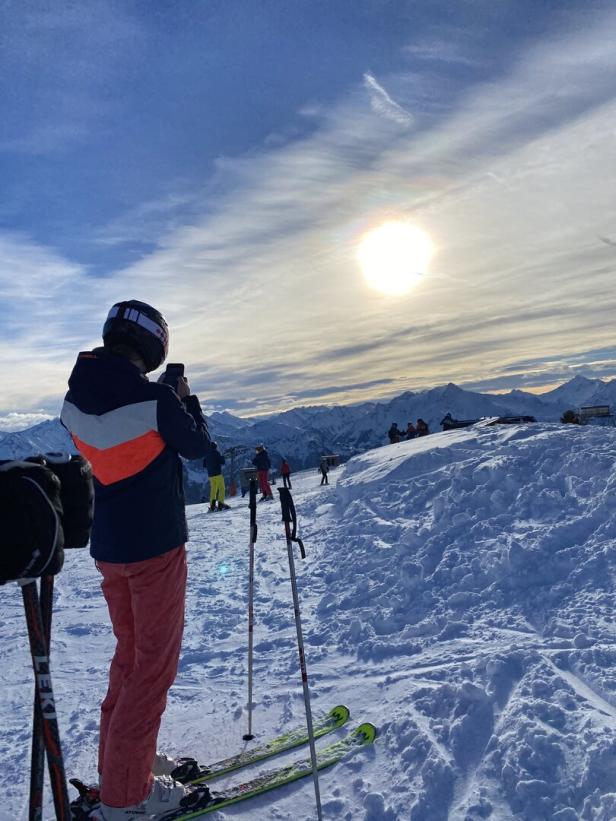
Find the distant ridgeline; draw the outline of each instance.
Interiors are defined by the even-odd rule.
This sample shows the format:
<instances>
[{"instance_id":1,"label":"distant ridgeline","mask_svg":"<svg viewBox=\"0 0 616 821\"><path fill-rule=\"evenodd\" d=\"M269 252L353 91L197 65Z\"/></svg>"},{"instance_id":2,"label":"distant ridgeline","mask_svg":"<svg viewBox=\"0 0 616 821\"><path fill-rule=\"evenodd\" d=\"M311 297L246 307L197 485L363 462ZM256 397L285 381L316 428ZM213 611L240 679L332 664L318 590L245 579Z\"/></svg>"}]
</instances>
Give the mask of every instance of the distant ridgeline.
<instances>
[{"instance_id":1,"label":"distant ridgeline","mask_svg":"<svg viewBox=\"0 0 616 821\"><path fill-rule=\"evenodd\" d=\"M558 422L566 410L573 408L582 413L582 408L616 407L616 379L609 382L577 377L551 391L538 395L516 390L503 394L486 394L464 390L452 383L421 392L407 392L385 402L367 402L355 405L301 407L265 417L240 418L226 412L211 414L208 419L211 433L222 451L227 453L226 475L229 479L232 470L238 474L240 469L250 465L256 443L263 443L267 447L274 469L278 470L283 456L289 461L292 471L314 468L316 473L322 455L337 454L341 462L359 453L388 443L387 432L394 421L401 430L406 430L408 422L423 418L432 432L440 431L442 422L448 413L456 424L463 426L483 417L509 417L520 421L531 416L539 421ZM0 458L17 458L47 451L74 450L70 439L57 418L18 432L0 433ZM190 501L200 501L207 477L199 461L186 464L186 493ZM606 416L589 416L585 421L604 424L613 419L611 412Z\"/></svg>"}]
</instances>

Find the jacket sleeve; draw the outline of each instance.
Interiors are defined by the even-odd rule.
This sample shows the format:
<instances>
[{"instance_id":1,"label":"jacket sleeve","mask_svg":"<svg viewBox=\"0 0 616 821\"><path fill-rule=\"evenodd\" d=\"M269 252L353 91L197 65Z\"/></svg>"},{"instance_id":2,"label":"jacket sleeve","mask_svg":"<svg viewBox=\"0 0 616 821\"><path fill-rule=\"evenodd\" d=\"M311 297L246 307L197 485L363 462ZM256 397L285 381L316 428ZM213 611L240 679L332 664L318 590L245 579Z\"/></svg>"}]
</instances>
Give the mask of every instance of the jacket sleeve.
<instances>
[{"instance_id":1,"label":"jacket sleeve","mask_svg":"<svg viewBox=\"0 0 616 821\"><path fill-rule=\"evenodd\" d=\"M183 401L178 398L174 390L161 390L157 405L158 431L165 443L185 458L190 459L203 458L209 452L211 443L206 421L201 410L199 401L197 396L191 395Z\"/></svg>"}]
</instances>

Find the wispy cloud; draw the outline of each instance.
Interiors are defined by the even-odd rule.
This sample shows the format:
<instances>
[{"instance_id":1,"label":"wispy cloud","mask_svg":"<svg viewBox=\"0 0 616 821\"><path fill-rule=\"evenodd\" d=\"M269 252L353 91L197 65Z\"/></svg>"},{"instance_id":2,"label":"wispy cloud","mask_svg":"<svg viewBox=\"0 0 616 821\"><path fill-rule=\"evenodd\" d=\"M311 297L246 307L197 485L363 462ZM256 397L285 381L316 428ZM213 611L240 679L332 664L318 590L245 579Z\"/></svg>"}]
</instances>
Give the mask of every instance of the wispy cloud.
<instances>
[{"instance_id":1,"label":"wispy cloud","mask_svg":"<svg viewBox=\"0 0 616 821\"><path fill-rule=\"evenodd\" d=\"M20 413L15 412L2 415L0 415L0 433L17 431L22 430L53 418L52 415L42 412Z\"/></svg>"},{"instance_id":2,"label":"wispy cloud","mask_svg":"<svg viewBox=\"0 0 616 821\"><path fill-rule=\"evenodd\" d=\"M437 63L445 63L449 66L456 65L474 68L485 66L485 60L480 58L476 50L471 53L468 48L463 48L455 38L463 37L466 32L454 31L450 35L450 39L435 38L428 42L410 45L404 49L406 55L415 60Z\"/></svg>"},{"instance_id":3,"label":"wispy cloud","mask_svg":"<svg viewBox=\"0 0 616 821\"><path fill-rule=\"evenodd\" d=\"M599 239L602 242L610 246L615 247L616 247L616 240L612 239L608 237L600 236Z\"/></svg>"},{"instance_id":4,"label":"wispy cloud","mask_svg":"<svg viewBox=\"0 0 616 821\"><path fill-rule=\"evenodd\" d=\"M366 72L363 79L365 88L369 93L371 105L374 111L402 126L409 126L412 121L412 115L392 99L388 93L372 74Z\"/></svg>"},{"instance_id":5,"label":"wispy cloud","mask_svg":"<svg viewBox=\"0 0 616 821\"><path fill-rule=\"evenodd\" d=\"M127 210L94 232L92 240L95 244L111 247L129 244L139 244L146 243L158 245L188 218L191 207L195 206L195 193L187 191L181 192L175 191L157 200L145 202Z\"/></svg>"}]
</instances>

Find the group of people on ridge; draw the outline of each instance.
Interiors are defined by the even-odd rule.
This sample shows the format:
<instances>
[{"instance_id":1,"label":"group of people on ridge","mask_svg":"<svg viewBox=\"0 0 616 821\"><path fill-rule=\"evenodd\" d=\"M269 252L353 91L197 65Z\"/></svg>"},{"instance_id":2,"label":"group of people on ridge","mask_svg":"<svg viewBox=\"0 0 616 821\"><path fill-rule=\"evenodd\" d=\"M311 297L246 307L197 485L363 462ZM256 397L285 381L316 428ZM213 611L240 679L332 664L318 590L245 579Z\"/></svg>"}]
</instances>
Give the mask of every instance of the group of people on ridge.
<instances>
[{"instance_id":1,"label":"group of people on ridge","mask_svg":"<svg viewBox=\"0 0 616 821\"><path fill-rule=\"evenodd\" d=\"M412 421L408 422L406 430L403 431L399 429L396 422L393 422L388 432L388 437L391 444L406 440L410 440L430 433L428 425L422 418L419 418L415 426Z\"/></svg>"},{"instance_id":2,"label":"group of people on ridge","mask_svg":"<svg viewBox=\"0 0 616 821\"><path fill-rule=\"evenodd\" d=\"M229 505L225 504L225 483L222 468L226 461L224 456L220 451L216 442L212 442L210 451L206 455L203 464L207 470L210 488L210 511L223 510L229 510ZM252 462L256 469L261 495L260 501L266 501L274 499L269 479L269 472L271 468L271 461L268 453L263 443L255 447L256 452ZM284 487L291 489L291 469L287 460L283 457L280 468ZM242 485L242 495L244 495L244 489Z\"/></svg>"}]
</instances>

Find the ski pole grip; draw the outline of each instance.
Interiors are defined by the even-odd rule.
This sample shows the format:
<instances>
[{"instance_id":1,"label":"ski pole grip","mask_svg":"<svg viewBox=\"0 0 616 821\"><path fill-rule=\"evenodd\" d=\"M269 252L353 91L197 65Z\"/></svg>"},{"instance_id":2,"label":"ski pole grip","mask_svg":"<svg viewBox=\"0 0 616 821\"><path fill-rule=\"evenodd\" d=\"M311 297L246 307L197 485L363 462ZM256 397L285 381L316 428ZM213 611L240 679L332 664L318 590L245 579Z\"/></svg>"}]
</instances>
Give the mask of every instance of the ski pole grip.
<instances>
[{"instance_id":1,"label":"ski pole grip","mask_svg":"<svg viewBox=\"0 0 616 821\"><path fill-rule=\"evenodd\" d=\"M292 508L292 500L289 488L278 488L280 496L282 519L283 522L293 523Z\"/></svg>"},{"instance_id":2,"label":"ski pole grip","mask_svg":"<svg viewBox=\"0 0 616 821\"><path fill-rule=\"evenodd\" d=\"M289 489L285 487L278 489L280 496L282 520L285 524L287 532L287 538L292 542L299 544L302 559L306 558L306 552L302 540L297 537L297 516L293 500ZM292 530L289 526L292 525Z\"/></svg>"}]
</instances>

